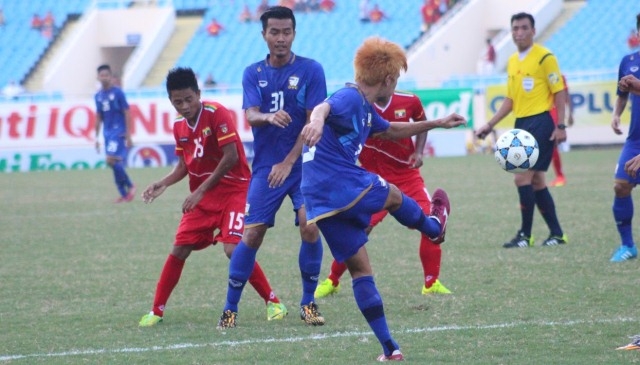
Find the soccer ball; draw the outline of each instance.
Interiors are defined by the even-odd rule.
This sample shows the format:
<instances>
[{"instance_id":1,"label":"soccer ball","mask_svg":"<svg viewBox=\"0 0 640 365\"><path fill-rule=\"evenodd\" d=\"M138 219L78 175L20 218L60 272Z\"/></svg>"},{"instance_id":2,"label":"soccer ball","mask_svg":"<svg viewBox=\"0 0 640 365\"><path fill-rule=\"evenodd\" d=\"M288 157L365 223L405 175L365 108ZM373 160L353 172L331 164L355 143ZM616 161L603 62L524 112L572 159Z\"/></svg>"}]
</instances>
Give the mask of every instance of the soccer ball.
<instances>
[{"instance_id":1,"label":"soccer ball","mask_svg":"<svg viewBox=\"0 0 640 365\"><path fill-rule=\"evenodd\" d=\"M513 129L504 133L497 139L496 146L496 150L494 154L496 160L503 170L508 172L517 173L526 171L536 164L539 154L539 148L536 139L527 131L520 129Z\"/></svg>"}]
</instances>

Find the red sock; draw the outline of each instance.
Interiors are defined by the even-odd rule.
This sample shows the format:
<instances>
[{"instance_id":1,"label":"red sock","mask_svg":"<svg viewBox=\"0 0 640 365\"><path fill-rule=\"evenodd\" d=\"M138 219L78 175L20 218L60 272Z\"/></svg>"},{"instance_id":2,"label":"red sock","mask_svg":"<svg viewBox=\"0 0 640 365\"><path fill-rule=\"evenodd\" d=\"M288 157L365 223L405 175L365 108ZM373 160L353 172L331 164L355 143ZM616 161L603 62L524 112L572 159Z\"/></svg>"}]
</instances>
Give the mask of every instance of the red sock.
<instances>
[{"instance_id":1,"label":"red sock","mask_svg":"<svg viewBox=\"0 0 640 365\"><path fill-rule=\"evenodd\" d=\"M268 281L263 271L257 261L254 263L254 268L252 273L248 280L249 282L263 299L265 301L265 305L269 301L276 303L280 303L279 299L272 290Z\"/></svg>"},{"instance_id":2,"label":"red sock","mask_svg":"<svg viewBox=\"0 0 640 365\"><path fill-rule=\"evenodd\" d=\"M421 235L421 240L419 249L419 253L424 275L424 285L428 288L438 279L440 270L441 260L441 256L442 254L440 245L434 244L425 234Z\"/></svg>"},{"instance_id":3,"label":"red sock","mask_svg":"<svg viewBox=\"0 0 640 365\"><path fill-rule=\"evenodd\" d=\"M556 146L553 150L552 157L552 162L556 177L556 178L560 177L563 177L562 164L559 151L557 147Z\"/></svg>"},{"instance_id":4,"label":"red sock","mask_svg":"<svg viewBox=\"0 0 640 365\"><path fill-rule=\"evenodd\" d=\"M338 285L341 277L347 269L347 267L345 263L339 263L334 259L331 266L330 272L328 278L332 281L334 286Z\"/></svg>"},{"instance_id":5,"label":"red sock","mask_svg":"<svg viewBox=\"0 0 640 365\"><path fill-rule=\"evenodd\" d=\"M153 311L155 315L162 316L167 302L173 290L179 281L185 263L186 262L170 254L166 261L157 284L153 307Z\"/></svg>"}]
</instances>

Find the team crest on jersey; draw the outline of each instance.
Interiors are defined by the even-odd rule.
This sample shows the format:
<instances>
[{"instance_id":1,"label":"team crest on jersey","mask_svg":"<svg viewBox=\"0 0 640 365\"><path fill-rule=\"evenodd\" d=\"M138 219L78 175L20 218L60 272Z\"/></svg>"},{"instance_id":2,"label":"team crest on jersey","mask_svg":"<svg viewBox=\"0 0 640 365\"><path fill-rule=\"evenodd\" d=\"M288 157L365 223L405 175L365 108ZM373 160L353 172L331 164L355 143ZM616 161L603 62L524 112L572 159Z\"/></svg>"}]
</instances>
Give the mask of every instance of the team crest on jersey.
<instances>
[{"instance_id":1,"label":"team crest on jersey","mask_svg":"<svg viewBox=\"0 0 640 365\"><path fill-rule=\"evenodd\" d=\"M262 88L266 87L268 84L269 83L265 80L260 80L259 82L259 86Z\"/></svg>"},{"instance_id":2,"label":"team crest on jersey","mask_svg":"<svg viewBox=\"0 0 640 365\"><path fill-rule=\"evenodd\" d=\"M548 75L548 78L551 84L555 84L559 82L560 78L558 74L556 73L552 73Z\"/></svg>"},{"instance_id":3,"label":"team crest on jersey","mask_svg":"<svg viewBox=\"0 0 640 365\"><path fill-rule=\"evenodd\" d=\"M406 110L404 109L400 109L402 110L395 110L394 112L395 118L401 119L399 118L405 118L406 116Z\"/></svg>"},{"instance_id":4,"label":"team crest on jersey","mask_svg":"<svg viewBox=\"0 0 640 365\"><path fill-rule=\"evenodd\" d=\"M224 134L226 134L228 131L228 126L226 124L222 124L220 127L221 132Z\"/></svg>"},{"instance_id":5,"label":"team crest on jersey","mask_svg":"<svg viewBox=\"0 0 640 365\"><path fill-rule=\"evenodd\" d=\"M289 76L289 84L288 88L291 89L297 90L297 86L299 81L299 77L295 76L291 76L290 78Z\"/></svg>"},{"instance_id":6,"label":"team crest on jersey","mask_svg":"<svg viewBox=\"0 0 640 365\"><path fill-rule=\"evenodd\" d=\"M211 129L209 128L211 127L207 127L202 130L203 137L204 136L206 137L211 135L212 133Z\"/></svg>"},{"instance_id":7,"label":"team crest on jersey","mask_svg":"<svg viewBox=\"0 0 640 365\"><path fill-rule=\"evenodd\" d=\"M635 72L639 70L639 67L637 66L632 66L630 69L630 71L635 73Z\"/></svg>"}]
</instances>

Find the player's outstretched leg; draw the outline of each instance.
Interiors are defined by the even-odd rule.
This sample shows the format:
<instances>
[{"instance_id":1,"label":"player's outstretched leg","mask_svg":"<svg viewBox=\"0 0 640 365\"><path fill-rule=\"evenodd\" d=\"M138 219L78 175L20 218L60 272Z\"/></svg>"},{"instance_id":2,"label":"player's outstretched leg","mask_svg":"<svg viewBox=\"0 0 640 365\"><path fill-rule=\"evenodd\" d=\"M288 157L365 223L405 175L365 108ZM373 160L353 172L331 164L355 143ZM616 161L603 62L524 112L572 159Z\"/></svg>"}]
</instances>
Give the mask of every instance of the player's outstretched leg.
<instances>
[{"instance_id":1,"label":"player's outstretched leg","mask_svg":"<svg viewBox=\"0 0 640 365\"><path fill-rule=\"evenodd\" d=\"M433 195L430 215L426 216L417 202L404 194L402 194L402 202L398 208L393 211L389 211L392 216L400 223L405 226L416 229L431 238L434 243L438 244L444 242L444 236L450 208L448 196L442 189L437 189Z\"/></svg>"},{"instance_id":2,"label":"player's outstretched leg","mask_svg":"<svg viewBox=\"0 0 640 365\"><path fill-rule=\"evenodd\" d=\"M445 238L447 221L450 213L450 204L447 193L441 189L436 189L433 195L431 202L431 207L430 216L435 218L439 221L440 225L440 234L435 237L431 236L432 242L438 244L444 242Z\"/></svg>"}]
</instances>

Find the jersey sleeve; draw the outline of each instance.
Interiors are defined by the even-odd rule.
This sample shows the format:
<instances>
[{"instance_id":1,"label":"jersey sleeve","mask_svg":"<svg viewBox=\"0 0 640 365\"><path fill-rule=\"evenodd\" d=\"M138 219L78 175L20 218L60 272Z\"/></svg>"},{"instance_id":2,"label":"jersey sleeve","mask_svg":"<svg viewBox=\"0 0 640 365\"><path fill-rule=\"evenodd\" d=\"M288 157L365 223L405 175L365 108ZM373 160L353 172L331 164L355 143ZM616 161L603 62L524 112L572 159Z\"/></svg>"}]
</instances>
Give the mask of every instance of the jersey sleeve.
<instances>
[{"instance_id":1,"label":"jersey sleeve","mask_svg":"<svg viewBox=\"0 0 640 365\"><path fill-rule=\"evenodd\" d=\"M179 126L179 122L174 122L173 128L173 132L175 143L175 148L174 152L176 156L183 157L183 154L184 150L181 144L180 145L180 140L178 130Z\"/></svg>"},{"instance_id":2,"label":"jersey sleeve","mask_svg":"<svg viewBox=\"0 0 640 365\"><path fill-rule=\"evenodd\" d=\"M214 132L218 141L218 145L221 147L230 143L235 143L239 138L230 113L226 108L221 105L217 105L216 109L213 115L211 128L214 129Z\"/></svg>"},{"instance_id":3,"label":"jersey sleeve","mask_svg":"<svg viewBox=\"0 0 640 365\"><path fill-rule=\"evenodd\" d=\"M625 56L621 61L619 66L618 73L618 77L617 81L618 81L622 80L620 79L625 76L625 74L623 70L625 65L626 65L627 56ZM617 96L624 97L628 97L629 93L630 92L625 92L619 89L621 88L618 87L616 88L617 92Z\"/></svg>"},{"instance_id":4,"label":"jersey sleeve","mask_svg":"<svg viewBox=\"0 0 640 365\"><path fill-rule=\"evenodd\" d=\"M101 117L103 117L102 109L98 100L98 95L97 93L94 97L95 106L96 114L100 116Z\"/></svg>"},{"instance_id":5,"label":"jersey sleeve","mask_svg":"<svg viewBox=\"0 0 640 365\"><path fill-rule=\"evenodd\" d=\"M373 111L372 112L373 116L372 114L371 129L370 134L373 134L383 132L387 130L390 126L390 122L381 117L377 112Z\"/></svg>"},{"instance_id":6,"label":"jersey sleeve","mask_svg":"<svg viewBox=\"0 0 640 365\"><path fill-rule=\"evenodd\" d=\"M243 103L242 105L243 111L252 107L261 107L261 97L259 87L257 80L257 75L253 65L248 67L244 70L242 83L243 93Z\"/></svg>"},{"instance_id":7,"label":"jersey sleeve","mask_svg":"<svg viewBox=\"0 0 640 365\"><path fill-rule=\"evenodd\" d=\"M541 65L546 77L547 83L552 93L555 94L565 89L564 84L557 60L554 54L545 55Z\"/></svg>"},{"instance_id":8,"label":"jersey sleeve","mask_svg":"<svg viewBox=\"0 0 640 365\"><path fill-rule=\"evenodd\" d=\"M327 97L327 91L325 75L323 68L319 62L313 61L310 67L310 77L307 89L308 94L305 103L305 108L308 110L312 110L316 106L323 102Z\"/></svg>"},{"instance_id":9,"label":"jersey sleeve","mask_svg":"<svg viewBox=\"0 0 640 365\"><path fill-rule=\"evenodd\" d=\"M411 114L409 117L414 121L422 121L427 119L425 113L424 108L422 104L422 102L419 97L414 95L411 99Z\"/></svg>"},{"instance_id":10,"label":"jersey sleeve","mask_svg":"<svg viewBox=\"0 0 640 365\"><path fill-rule=\"evenodd\" d=\"M128 102L124 93L121 89L117 89L116 95L117 95L119 105L120 105L122 110L127 110L130 108Z\"/></svg>"}]
</instances>

